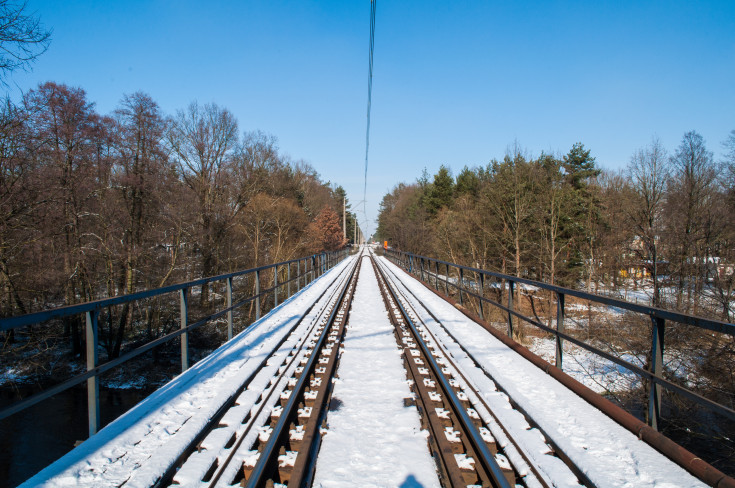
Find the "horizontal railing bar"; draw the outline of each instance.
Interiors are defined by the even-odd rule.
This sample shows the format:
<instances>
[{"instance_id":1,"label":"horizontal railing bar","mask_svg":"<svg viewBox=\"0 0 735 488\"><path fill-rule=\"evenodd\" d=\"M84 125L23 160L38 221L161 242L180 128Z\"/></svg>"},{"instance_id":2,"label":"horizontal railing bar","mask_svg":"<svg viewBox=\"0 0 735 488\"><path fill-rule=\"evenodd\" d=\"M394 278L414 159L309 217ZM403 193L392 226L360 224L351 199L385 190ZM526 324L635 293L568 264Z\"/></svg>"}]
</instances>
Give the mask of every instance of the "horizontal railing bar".
<instances>
[{"instance_id":1,"label":"horizontal railing bar","mask_svg":"<svg viewBox=\"0 0 735 488\"><path fill-rule=\"evenodd\" d=\"M225 310L206 317L182 329L178 329L170 333L141 346L115 359L102 364L95 368L73 377L55 386L31 396L0 411L0 419L2 419L27 408L56 394L80 383L91 377L101 374L125 362L146 352L155 347L171 340L225 314L228 310Z\"/></svg>"},{"instance_id":2,"label":"horizontal railing bar","mask_svg":"<svg viewBox=\"0 0 735 488\"><path fill-rule=\"evenodd\" d=\"M47 321L56 318L62 318L80 314L91 311L98 311L111 306L118 305L175 292L185 288L190 288L209 283L216 282L268 269L321 255L317 254L304 258L291 260L236 272L209 277L187 282L149 290L78 304L65 306L49 310L0 319L0 331L4 331Z\"/></svg>"},{"instance_id":3,"label":"horizontal railing bar","mask_svg":"<svg viewBox=\"0 0 735 488\"><path fill-rule=\"evenodd\" d=\"M424 256L390 250L387 252L400 253L415 257L422 258L459 269L480 273L500 279L508 280L567 295L600 303L607 305L672 321L702 328L735 336L735 325L727 322L684 314L655 307L636 304L622 300L545 283L486 270L457 264ZM456 287L455 283L449 283Z\"/></svg>"}]
</instances>

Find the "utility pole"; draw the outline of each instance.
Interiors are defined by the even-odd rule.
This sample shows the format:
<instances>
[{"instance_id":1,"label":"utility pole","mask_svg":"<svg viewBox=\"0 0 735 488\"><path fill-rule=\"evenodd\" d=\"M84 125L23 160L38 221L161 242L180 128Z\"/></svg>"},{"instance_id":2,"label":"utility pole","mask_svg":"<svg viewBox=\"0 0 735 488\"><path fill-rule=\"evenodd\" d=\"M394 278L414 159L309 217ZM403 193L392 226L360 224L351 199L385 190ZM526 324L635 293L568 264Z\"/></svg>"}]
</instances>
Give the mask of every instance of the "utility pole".
<instances>
[{"instance_id":1,"label":"utility pole","mask_svg":"<svg viewBox=\"0 0 735 488\"><path fill-rule=\"evenodd\" d=\"M343 237L346 241L346 197L347 196L343 197Z\"/></svg>"}]
</instances>

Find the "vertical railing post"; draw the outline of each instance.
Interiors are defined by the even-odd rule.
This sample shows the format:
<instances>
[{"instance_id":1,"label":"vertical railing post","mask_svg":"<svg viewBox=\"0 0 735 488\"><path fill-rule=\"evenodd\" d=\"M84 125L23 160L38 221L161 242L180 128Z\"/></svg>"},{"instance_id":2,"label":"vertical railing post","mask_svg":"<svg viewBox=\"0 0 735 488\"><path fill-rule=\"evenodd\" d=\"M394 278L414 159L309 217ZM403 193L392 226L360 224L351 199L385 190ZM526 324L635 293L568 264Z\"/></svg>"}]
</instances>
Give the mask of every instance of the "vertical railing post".
<instances>
[{"instance_id":1,"label":"vertical railing post","mask_svg":"<svg viewBox=\"0 0 735 488\"><path fill-rule=\"evenodd\" d=\"M665 319L651 316L652 324L652 343L651 366L651 372L657 377L661 378L663 369L664 336L665 328ZM649 425L654 429L658 431L660 427L662 390L659 384L653 378L650 383L649 398Z\"/></svg>"},{"instance_id":2,"label":"vertical railing post","mask_svg":"<svg viewBox=\"0 0 735 488\"><path fill-rule=\"evenodd\" d=\"M288 263L287 272L287 298L291 298L291 269L292 263L290 262Z\"/></svg>"},{"instance_id":3,"label":"vertical railing post","mask_svg":"<svg viewBox=\"0 0 735 488\"><path fill-rule=\"evenodd\" d=\"M260 297L260 270L255 270L255 288L256 316L256 320L260 319L261 310Z\"/></svg>"},{"instance_id":4,"label":"vertical railing post","mask_svg":"<svg viewBox=\"0 0 735 488\"><path fill-rule=\"evenodd\" d=\"M513 338L513 316L511 312L514 310L513 305L514 283L513 281L508 280L509 285L508 304L508 326L507 333L509 338Z\"/></svg>"},{"instance_id":5,"label":"vertical railing post","mask_svg":"<svg viewBox=\"0 0 735 488\"><path fill-rule=\"evenodd\" d=\"M301 277L302 279L301 272L301 267L300 262L301 264L301 259L297 259L297 281L296 279L297 286L297 292L299 292L301 288ZM306 270L306 264L303 269Z\"/></svg>"},{"instance_id":6,"label":"vertical railing post","mask_svg":"<svg viewBox=\"0 0 735 488\"><path fill-rule=\"evenodd\" d=\"M480 297L479 302L479 306L480 316L482 320L485 320L484 309L484 288L485 290L484 281L484 273L479 272L480 293L479 294Z\"/></svg>"},{"instance_id":7,"label":"vertical railing post","mask_svg":"<svg viewBox=\"0 0 735 488\"><path fill-rule=\"evenodd\" d=\"M424 259L422 256L420 259L420 276L422 283L424 280Z\"/></svg>"},{"instance_id":8,"label":"vertical railing post","mask_svg":"<svg viewBox=\"0 0 735 488\"><path fill-rule=\"evenodd\" d=\"M274 285L273 289L274 297L274 308L278 306L278 266L274 264L273 270L274 268Z\"/></svg>"},{"instance_id":9,"label":"vertical railing post","mask_svg":"<svg viewBox=\"0 0 735 488\"><path fill-rule=\"evenodd\" d=\"M408 273L411 274L412 272L412 264L413 260L411 255L407 256L408 260Z\"/></svg>"},{"instance_id":10,"label":"vertical railing post","mask_svg":"<svg viewBox=\"0 0 735 488\"><path fill-rule=\"evenodd\" d=\"M435 288L438 292L439 290L439 277L438 279L439 271L439 265L438 261L435 261Z\"/></svg>"},{"instance_id":11,"label":"vertical railing post","mask_svg":"<svg viewBox=\"0 0 735 488\"><path fill-rule=\"evenodd\" d=\"M556 358L555 364L558 369L563 369L563 340L558 333L564 333L564 322L565 310L564 306L565 302L565 295L560 292L556 292L557 298L557 326L556 328L557 332L556 337Z\"/></svg>"},{"instance_id":12,"label":"vertical railing post","mask_svg":"<svg viewBox=\"0 0 735 488\"><path fill-rule=\"evenodd\" d=\"M86 312L86 353L87 371L94 370L98 364L98 354L97 350L98 342L98 311L94 310ZM89 438L96 434L100 427L99 385L99 379L97 373L95 375L87 379L88 401L88 416Z\"/></svg>"},{"instance_id":13,"label":"vertical railing post","mask_svg":"<svg viewBox=\"0 0 735 488\"><path fill-rule=\"evenodd\" d=\"M460 305L463 305L462 291L462 287L464 279L464 277L463 268L459 268L459 299Z\"/></svg>"},{"instance_id":14,"label":"vertical railing post","mask_svg":"<svg viewBox=\"0 0 735 488\"><path fill-rule=\"evenodd\" d=\"M311 282L313 282L315 278L315 276L316 256L312 256L311 259L310 281Z\"/></svg>"},{"instance_id":15,"label":"vertical railing post","mask_svg":"<svg viewBox=\"0 0 735 488\"><path fill-rule=\"evenodd\" d=\"M226 297L228 312L227 311L228 334L228 340L231 340L233 336L233 312L231 308L232 306L232 284L233 280L232 277L228 277L226 281Z\"/></svg>"},{"instance_id":16,"label":"vertical railing post","mask_svg":"<svg viewBox=\"0 0 735 488\"><path fill-rule=\"evenodd\" d=\"M449 298L450 295L449 288L449 278L450 280L449 271L449 264L446 264L446 271L445 280L446 294Z\"/></svg>"},{"instance_id":17,"label":"vertical railing post","mask_svg":"<svg viewBox=\"0 0 735 488\"><path fill-rule=\"evenodd\" d=\"M183 331L188 327L188 288L184 288L180 290L180 327ZM182 372L186 371L189 366L188 332L183 332L180 337L181 349L181 364Z\"/></svg>"}]
</instances>

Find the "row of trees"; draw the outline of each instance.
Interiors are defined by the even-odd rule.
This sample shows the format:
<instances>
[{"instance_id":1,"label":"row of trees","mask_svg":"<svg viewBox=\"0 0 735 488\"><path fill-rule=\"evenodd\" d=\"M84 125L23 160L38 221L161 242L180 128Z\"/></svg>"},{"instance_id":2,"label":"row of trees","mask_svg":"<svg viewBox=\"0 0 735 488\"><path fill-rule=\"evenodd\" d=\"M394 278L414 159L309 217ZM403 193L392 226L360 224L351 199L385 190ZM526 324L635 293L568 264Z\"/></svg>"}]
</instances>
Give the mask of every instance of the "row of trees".
<instances>
[{"instance_id":1,"label":"row of trees","mask_svg":"<svg viewBox=\"0 0 735 488\"><path fill-rule=\"evenodd\" d=\"M0 318L20 314L52 306L72 304L299 257L344 246L342 226L343 189L324 182L312 167L302 161L291 161L279 153L276 138L261 132L240 133L233 113L214 104L194 104L170 117L163 114L154 100L143 92L125 96L111 115L98 114L82 89L50 82L28 92L18 104L5 100L0 109ZM122 338L130 313L124 309L116 319L118 335ZM76 349L81 346L77 323L69 326ZM201 303L208 302L208 287L202 288ZM111 356L119 354L120 340Z\"/></svg>"},{"instance_id":2,"label":"row of trees","mask_svg":"<svg viewBox=\"0 0 735 488\"><path fill-rule=\"evenodd\" d=\"M431 180L425 171L415 184L399 184L381 200L378 235L395 247L464 264L597 292L603 286L614 291L645 278L652 285L651 304L693 313L702 313L731 321L733 316L735 248L735 130L724 143L728 152L724 161L717 161L698 132L688 132L670 155L657 139L634 153L626 169L618 172L601 171L587 148L577 142L565 156L543 154L533 159L515 144L501 161L493 160L486 167L464 168L455 179L443 165Z\"/></svg>"}]
</instances>

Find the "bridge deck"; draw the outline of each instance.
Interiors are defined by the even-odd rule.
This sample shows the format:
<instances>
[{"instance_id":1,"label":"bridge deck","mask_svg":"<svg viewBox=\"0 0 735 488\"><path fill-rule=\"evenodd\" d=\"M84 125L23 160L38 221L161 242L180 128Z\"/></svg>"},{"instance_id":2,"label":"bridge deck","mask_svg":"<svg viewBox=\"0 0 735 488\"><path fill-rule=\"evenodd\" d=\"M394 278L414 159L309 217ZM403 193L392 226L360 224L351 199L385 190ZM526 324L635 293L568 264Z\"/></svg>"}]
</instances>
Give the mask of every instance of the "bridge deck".
<instances>
[{"instance_id":1,"label":"bridge deck","mask_svg":"<svg viewBox=\"0 0 735 488\"><path fill-rule=\"evenodd\" d=\"M26 482L25 486L95 485L150 486L181 453L223 403L252 372L260 366L296 319L329 286L340 271L350 264L351 258L343 262L247 330L181 375L77 448ZM517 410L509 408L507 399L480 369L490 373L499 387L511 396L597 486L706 486L511 350L477 324L390 263L384 261L393 274L400 277L403 286L428 306L439 321L452 330L455 338L480 364L475 363L440 328L429 314L421 318L440 338L471 381L475 382L489 404L496 407L495 413L516 431L519 439L533 455L544 456L543 452L533 452L539 441L539 432L530 428ZM344 354L334 395L344 399L344 411L334 413L334 437L328 431L323 444L324 464L317 463L317 477L323 484L398 485L413 473L397 469L392 482L381 463L376 463L373 470L363 469L358 480L343 472L337 480L337 467L350 470L349 459L363 459L368 450L384 444L386 452L398 437L386 418L386 429L372 431L373 436L363 442L348 441L346 419L360 417L369 418L374 386L395 383L398 366L385 368L385 378L373 378L360 389L354 386L365 363L353 359L366 354L381 354L386 345L370 338L384 335L380 320L386 313L370 270L360 275L353 312L355 316L347 335ZM250 394L254 403L264 385L251 384L243 396ZM425 463L421 458L408 455L409 463ZM361 404L367 409L362 415L356 410ZM431 487L436 481L420 479ZM407 391L396 391L398 396L407 395ZM542 469L553 470L553 462ZM576 480L569 479L569 485L576 485Z\"/></svg>"}]
</instances>

